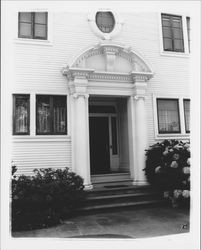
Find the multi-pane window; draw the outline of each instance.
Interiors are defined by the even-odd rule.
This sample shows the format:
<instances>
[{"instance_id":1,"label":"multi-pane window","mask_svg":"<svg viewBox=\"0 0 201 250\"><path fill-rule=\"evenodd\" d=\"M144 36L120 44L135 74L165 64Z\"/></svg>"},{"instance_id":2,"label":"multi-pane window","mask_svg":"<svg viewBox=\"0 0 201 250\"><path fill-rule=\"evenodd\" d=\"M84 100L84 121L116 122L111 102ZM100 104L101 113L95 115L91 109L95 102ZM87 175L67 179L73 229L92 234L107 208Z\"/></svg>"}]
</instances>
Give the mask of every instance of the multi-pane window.
<instances>
[{"instance_id":1,"label":"multi-pane window","mask_svg":"<svg viewBox=\"0 0 201 250\"><path fill-rule=\"evenodd\" d=\"M163 40L163 47L165 51L184 52L183 29L182 28L182 17L180 16L176 16L164 14L162 14L162 22Z\"/></svg>"},{"instance_id":2,"label":"multi-pane window","mask_svg":"<svg viewBox=\"0 0 201 250\"><path fill-rule=\"evenodd\" d=\"M43 95L40 95L36 96L36 134L40 135L41 134L65 134L67 133L67 129L66 102L66 96L55 96Z\"/></svg>"},{"instance_id":3,"label":"multi-pane window","mask_svg":"<svg viewBox=\"0 0 201 250\"><path fill-rule=\"evenodd\" d=\"M184 106L184 111L185 127L186 133L190 133L190 101L189 99L185 99L183 100Z\"/></svg>"},{"instance_id":4,"label":"multi-pane window","mask_svg":"<svg viewBox=\"0 0 201 250\"><path fill-rule=\"evenodd\" d=\"M97 11L96 18L96 23L99 29L104 33L108 33L112 32L113 28L114 30L115 21L114 17L112 13L113 12L103 12L105 11L101 12L102 11L98 12Z\"/></svg>"},{"instance_id":5,"label":"multi-pane window","mask_svg":"<svg viewBox=\"0 0 201 250\"><path fill-rule=\"evenodd\" d=\"M13 134L16 135L28 135L29 133L30 114L30 96L28 95L24 95L17 94L13 95Z\"/></svg>"},{"instance_id":6,"label":"multi-pane window","mask_svg":"<svg viewBox=\"0 0 201 250\"><path fill-rule=\"evenodd\" d=\"M39 39L46 40L47 38L47 34L48 28L47 21L48 17L47 12L20 12L18 18L18 37L23 38L35 39Z\"/></svg>"},{"instance_id":7,"label":"multi-pane window","mask_svg":"<svg viewBox=\"0 0 201 250\"><path fill-rule=\"evenodd\" d=\"M180 124L179 111L179 107L178 100L176 99L157 99L157 105L158 123L158 128L159 134L168 133L180 133Z\"/></svg>"},{"instance_id":8,"label":"multi-pane window","mask_svg":"<svg viewBox=\"0 0 201 250\"><path fill-rule=\"evenodd\" d=\"M189 53L190 51L190 17L186 17L187 29L188 43Z\"/></svg>"}]
</instances>

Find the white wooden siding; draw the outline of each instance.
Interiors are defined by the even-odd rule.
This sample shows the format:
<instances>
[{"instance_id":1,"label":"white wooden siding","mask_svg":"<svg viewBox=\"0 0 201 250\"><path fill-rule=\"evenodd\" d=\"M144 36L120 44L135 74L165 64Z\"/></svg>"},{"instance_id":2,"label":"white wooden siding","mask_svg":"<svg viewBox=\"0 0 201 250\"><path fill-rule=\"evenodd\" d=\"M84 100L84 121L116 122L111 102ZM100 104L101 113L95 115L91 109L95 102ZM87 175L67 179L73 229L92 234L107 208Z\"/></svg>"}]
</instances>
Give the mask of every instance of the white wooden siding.
<instances>
[{"instance_id":1,"label":"white wooden siding","mask_svg":"<svg viewBox=\"0 0 201 250\"><path fill-rule=\"evenodd\" d=\"M33 168L63 168L67 167L71 169L71 142L68 140L46 140L44 139L40 140L34 139L26 140L21 139L13 140L13 153L12 158L13 164L17 166L18 170L18 173L28 174L32 174Z\"/></svg>"},{"instance_id":2,"label":"white wooden siding","mask_svg":"<svg viewBox=\"0 0 201 250\"><path fill-rule=\"evenodd\" d=\"M62 67L67 65L73 58L88 47L97 44L101 41L93 32L87 19L89 13L62 13L53 13L51 26L52 38L51 44L43 45L27 41L22 43L16 38L17 30L13 33L13 44L15 52L14 58L15 62L15 68L14 72L16 81L13 85L13 92L30 93L38 94L43 93L49 93L68 94L66 79L61 72ZM111 42L118 43L130 47L144 58L147 63L151 65L155 76L148 82L148 86L146 104L148 135L148 141L151 145L155 140L153 101L152 94L162 96L171 94L189 96L189 59L188 55L174 56L162 55L160 45L160 36L159 13L119 13L124 20L124 24L121 31ZM44 141L38 141L33 138L29 142L17 140L13 140L13 159L23 173L28 173L32 169L38 167L62 167L71 166L71 141L49 141L44 138Z\"/></svg>"}]
</instances>

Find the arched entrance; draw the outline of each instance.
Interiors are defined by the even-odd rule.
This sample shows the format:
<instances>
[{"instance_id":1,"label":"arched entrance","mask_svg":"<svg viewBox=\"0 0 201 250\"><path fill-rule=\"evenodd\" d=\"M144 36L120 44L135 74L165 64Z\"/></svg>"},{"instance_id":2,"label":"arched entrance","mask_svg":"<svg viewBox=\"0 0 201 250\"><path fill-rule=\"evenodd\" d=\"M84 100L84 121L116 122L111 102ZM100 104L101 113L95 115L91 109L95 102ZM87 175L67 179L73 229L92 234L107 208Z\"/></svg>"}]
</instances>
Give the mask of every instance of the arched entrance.
<instances>
[{"instance_id":1,"label":"arched entrance","mask_svg":"<svg viewBox=\"0 0 201 250\"><path fill-rule=\"evenodd\" d=\"M152 71L145 61L130 48L126 48L120 45L103 43L88 49L78 56L71 65L63 69L63 74L66 75L70 95L71 111L72 143L73 169L84 178L85 187L91 188L91 174L101 172L119 171L123 169L123 161L126 157L128 168L134 184L144 184L145 180L144 174L142 170L144 167L144 151L147 145L147 137L145 101L147 82L153 75ZM113 99L113 107L118 106L115 113L111 105L104 105ZM119 122L120 116L125 116L125 117ZM128 151L125 157L126 153L122 151ZM96 132L101 130L101 133ZM127 139L123 138L125 135Z\"/></svg>"}]
</instances>

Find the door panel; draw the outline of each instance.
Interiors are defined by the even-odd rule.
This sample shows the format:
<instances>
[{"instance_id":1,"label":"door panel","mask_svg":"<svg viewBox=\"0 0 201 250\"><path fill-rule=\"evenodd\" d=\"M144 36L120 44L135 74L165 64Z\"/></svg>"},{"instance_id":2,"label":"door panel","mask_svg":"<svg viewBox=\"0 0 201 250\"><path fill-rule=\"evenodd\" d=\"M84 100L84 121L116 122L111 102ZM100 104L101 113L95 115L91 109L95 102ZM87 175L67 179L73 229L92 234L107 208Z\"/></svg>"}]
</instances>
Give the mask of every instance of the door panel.
<instances>
[{"instance_id":1,"label":"door panel","mask_svg":"<svg viewBox=\"0 0 201 250\"><path fill-rule=\"evenodd\" d=\"M110 161L109 140L109 126L108 117L89 117L89 121L90 141L90 158L91 174L105 174L110 172Z\"/></svg>"}]
</instances>

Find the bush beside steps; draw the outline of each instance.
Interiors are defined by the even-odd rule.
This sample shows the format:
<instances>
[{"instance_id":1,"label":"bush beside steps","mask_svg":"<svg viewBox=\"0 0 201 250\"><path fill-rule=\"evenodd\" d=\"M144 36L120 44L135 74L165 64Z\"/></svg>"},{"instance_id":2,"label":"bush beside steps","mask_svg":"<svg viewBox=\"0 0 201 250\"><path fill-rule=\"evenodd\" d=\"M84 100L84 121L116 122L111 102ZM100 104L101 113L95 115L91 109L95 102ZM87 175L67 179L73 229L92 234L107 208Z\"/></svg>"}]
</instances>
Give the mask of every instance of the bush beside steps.
<instances>
[{"instance_id":1,"label":"bush beside steps","mask_svg":"<svg viewBox=\"0 0 201 250\"><path fill-rule=\"evenodd\" d=\"M60 169L54 170L50 168L44 169L34 169L34 176L27 176L23 175L17 176L15 174L18 169L14 166L12 170L12 231L31 230L41 228L46 228L57 224L61 222L61 220L68 218L76 214L76 208L81 206L85 196L84 191L83 179L78 175L66 168L62 170Z\"/></svg>"}]
</instances>

